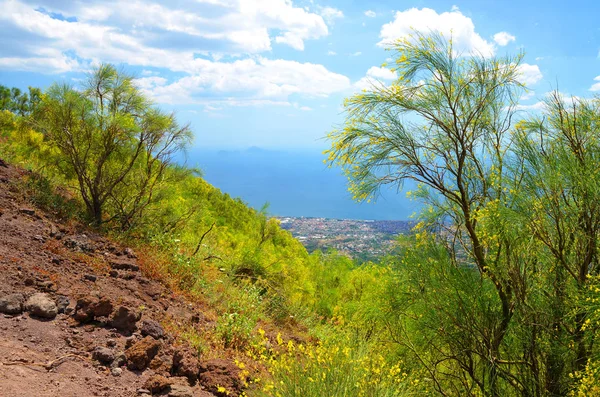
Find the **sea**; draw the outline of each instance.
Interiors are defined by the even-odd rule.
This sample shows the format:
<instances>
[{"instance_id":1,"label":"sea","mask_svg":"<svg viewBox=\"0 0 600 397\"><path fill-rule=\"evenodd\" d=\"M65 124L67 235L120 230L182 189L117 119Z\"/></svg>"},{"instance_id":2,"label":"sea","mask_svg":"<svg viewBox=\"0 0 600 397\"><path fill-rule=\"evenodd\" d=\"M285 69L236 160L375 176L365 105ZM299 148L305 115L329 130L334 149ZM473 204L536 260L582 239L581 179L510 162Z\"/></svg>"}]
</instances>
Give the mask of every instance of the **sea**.
<instances>
[{"instance_id":1,"label":"sea","mask_svg":"<svg viewBox=\"0 0 600 397\"><path fill-rule=\"evenodd\" d=\"M304 149L300 150L272 150L253 147L240 150L214 150L194 148L189 151L185 158L178 158L179 162L202 170L203 178L216 187L234 197L238 197L253 208L259 209L268 204L267 211L271 216L288 217L317 217L339 219L372 220L409 220L419 209L419 204L406 198L406 192L414 188L414 184L406 183L400 191L397 186L384 188L375 201L370 203L353 201L348 189L347 180L339 168L330 168L322 162L325 157L320 151Z\"/></svg>"}]
</instances>

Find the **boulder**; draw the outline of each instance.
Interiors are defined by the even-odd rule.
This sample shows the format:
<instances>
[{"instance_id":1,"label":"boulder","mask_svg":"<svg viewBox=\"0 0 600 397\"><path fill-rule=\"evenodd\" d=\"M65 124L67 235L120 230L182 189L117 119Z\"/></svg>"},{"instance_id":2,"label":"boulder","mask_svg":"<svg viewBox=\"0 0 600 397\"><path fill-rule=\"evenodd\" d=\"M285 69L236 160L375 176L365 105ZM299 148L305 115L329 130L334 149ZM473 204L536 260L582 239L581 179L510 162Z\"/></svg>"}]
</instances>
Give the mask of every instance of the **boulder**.
<instances>
[{"instance_id":1,"label":"boulder","mask_svg":"<svg viewBox=\"0 0 600 397\"><path fill-rule=\"evenodd\" d=\"M43 318L52 319L57 315L58 311L57 307L55 303L48 294L44 293L35 293L26 301L25 306L25 310L29 312L31 315L36 316Z\"/></svg>"},{"instance_id":2,"label":"boulder","mask_svg":"<svg viewBox=\"0 0 600 397\"><path fill-rule=\"evenodd\" d=\"M141 324L140 331L143 336L150 336L156 339L162 339L164 336L164 330L161 325L157 322L153 320L143 320Z\"/></svg>"},{"instance_id":3,"label":"boulder","mask_svg":"<svg viewBox=\"0 0 600 397\"><path fill-rule=\"evenodd\" d=\"M141 314L135 310L125 306L119 306L112 314L109 320L109 325L119 330L127 332L133 332L136 328L136 323L140 320Z\"/></svg>"},{"instance_id":4,"label":"boulder","mask_svg":"<svg viewBox=\"0 0 600 397\"><path fill-rule=\"evenodd\" d=\"M69 248L75 251L82 252L93 253L95 250L92 241L84 234L76 236L72 236L68 238L64 241L64 245Z\"/></svg>"},{"instance_id":5,"label":"boulder","mask_svg":"<svg viewBox=\"0 0 600 397\"><path fill-rule=\"evenodd\" d=\"M125 355L127 360L127 365L130 370L145 370L152 360L157 354L161 346L160 342L151 337L148 336L135 344L125 351Z\"/></svg>"},{"instance_id":6,"label":"boulder","mask_svg":"<svg viewBox=\"0 0 600 397\"><path fill-rule=\"evenodd\" d=\"M173 358L173 362L171 372L172 375L186 377L190 383L190 384L194 384L197 380L200 369L199 361L194 355L187 351L178 350L174 353Z\"/></svg>"},{"instance_id":7,"label":"boulder","mask_svg":"<svg viewBox=\"0 0 600 397\"><path fill-rule=\"evenodd\" d=\"M167 396L170 397L194 397L194 393L192 389L188 386L177 384L173 384Z\"/></svg>"},{"instance_id":8,"label":"boulder","mask_svg":"<svg viewBox=\"0 0 600 397\"><path fill-rule=\"evenodd\" d=\"M223 359L213 359L201 363L199 372L199 382L210 392L220 397L224 397L228 395L239 395L243 388L242 380L240 378L240 369L231 361ZM220 388L225 388L225 391L224 391Z\"/></svg>"},{"instance_id":9,"label":"boulder","mask_svg":"<svg viewBox=\"0 0 600 397\"><path fill-rule=\"evenodd\" d=\"M115 353L110 349L105 347L97 346L92 352L92 358L103 364L108 366L109 365L115 360Z\"/></svg>"},{"instance_id":10,"label":"boulder","mask_svg":"<svg viewBox=\"0 0 600 397\"><path fill-rule=\"evenodd\" d=\"M154 375L149 378L145 382L143 387L148 390L153 394L162 392L169 388L173 382L169 379L161 375Z\"/></svg>"},{"instance_id":11,"label":"boulder","mask_svg":"<svg viewBox=\"0 0 600 397\"><path fill-rule=\"evenodd\" d=\"M11 314L20 314L23 310L23 306L24 298L23 294L19 293L15 293L4 296L0 298L0 313Z\"/></svg>"},{"instance_id":12,"label":"boulder","mask_svg":"<svg viewBox=\"0 0 600 397\"><path fill-rule=\"evenodd\" d=\"M78 299L73 317L80 322L88 322L93 320L97 317L108 317L113 311L113 305L110 299L104 297L86 296Z\"/></svg>"}]
</instances>

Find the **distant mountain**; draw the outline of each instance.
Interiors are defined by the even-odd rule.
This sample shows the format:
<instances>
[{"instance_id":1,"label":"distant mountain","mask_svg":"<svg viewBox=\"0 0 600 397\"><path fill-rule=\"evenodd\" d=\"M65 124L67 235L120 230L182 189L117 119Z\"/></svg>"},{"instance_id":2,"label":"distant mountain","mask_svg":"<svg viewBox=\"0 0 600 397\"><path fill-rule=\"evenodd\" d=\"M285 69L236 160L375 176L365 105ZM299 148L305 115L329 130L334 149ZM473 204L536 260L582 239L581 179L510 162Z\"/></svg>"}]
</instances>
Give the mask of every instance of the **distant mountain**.
<instances>
[{"instance_id":1,"label":"distant mountain","mask_svg":"<svg viewBox=\"0 0 600 397\"><path fill-rule=\"evenodd\" d=\"M397 192L393 189L387 189L376 203L357 203L352 200L347 188L347 181L339 169L327 167L323 162L324 155L317 151L278 151L254 147L244 150L204 150L194 149L187 154L187 165L198 166L202 169L204 178L210 183L234 197L239 197L254 208L261 208L267 201L270 205L269 214L277 216L300 216L346 219L407 220L417 209L417 204L405 198L405 191ZM407 184L408 190L415 185Z\"/></svg>"}]
</instances>

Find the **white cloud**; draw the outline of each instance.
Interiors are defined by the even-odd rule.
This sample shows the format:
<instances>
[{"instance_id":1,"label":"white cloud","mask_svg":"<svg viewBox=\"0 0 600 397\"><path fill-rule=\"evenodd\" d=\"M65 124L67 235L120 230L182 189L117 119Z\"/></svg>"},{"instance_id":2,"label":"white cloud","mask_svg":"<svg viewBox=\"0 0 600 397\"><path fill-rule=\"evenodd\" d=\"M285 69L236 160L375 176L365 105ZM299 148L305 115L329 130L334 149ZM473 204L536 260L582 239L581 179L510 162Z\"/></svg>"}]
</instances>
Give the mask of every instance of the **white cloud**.
<instances>
[{"instance_id":1,"label":"white cloud","mask_svg":"<svg viewBox=\"0 0 600 397\"><path fill-rule=\"evenodd\" d=\"M531 99L535 96L535 92L533 91L529 91L521 96L520 99L521 101L525 101Z\"/></svg>"},{"instance_id":2,"label":"white cloud","mask_svg":"<svg viewBox=\"0 0 600 397\"><path fill-rule=\"evenodd\" d=\"M144 68L136 83L160 102L225 103L236 106L253 105L286 104L290 95L323 96L346 89L350 84L348 77L330 71L321 65L285 60L271 60L256 54L271 49L272 41L303 50L306 40L324 37L329 33L324 17L294 5L291 0L183 0L174 8L166 0L120 2L94 0L86 2L39 0L0 0L0 69L32 71L46 73L59 73L87 70L93 64L108 62ZM342 14L333 8L322 8L322 12L333 19ZM171 72L179 73L178 79L173 81ZM56 13L69 18L58 18Z\"/></svg>"},{"instance_id":3,"label":"white cloud","mask_svg":"<svg viewBox=\"0 0 600 397\"><path fill-rule=\"evenodd\" d=\"M336 19L340 19L344 17L344 15L342 11L338 9L332 7L326 6L328 7L324 7L320 8L319 13L327 22L327 23L332 24Z\"/></svg>"},{"instance_id":4,"label":"white cloud","mask_svg":"<svg viewBox=\"0 0 600 397\"><path fill-rule=\"evenodd\" d=\"M382 67L378 67L374 66L369 69L364 77L357 81L354 86L360 90L367 90L377 86L385 85L385 81L389 81L393 80L397 78L397 74L389 69Z\"/></svg>"},{"instance_id":5,"label":"white cloud","mask_svg":"<svg viewBox=\"0 0 600 397\"><path fill-rule=\"evenodd\" d=\"M526 105L520 104L515 107L516 110L535 111L541 111L546 109L546 101L539 101L530 105ZM580 97L567 94L558 91L559 98L564 102L567 107L571 107L572 106L580 101L585 100ZM546 99L550 99L554 96L554 92L546 92L545 97Z\"/></svg>"},{"instance_id":6,"label":"white cloud","mask_svg":"<svg viewBox=\"0 0 600 397\"><path fill-rule=\"evenodd\" d=\"M26 58L20 57L0 57L0 69L2 69L37 72L41 70L45 71L47 73L64 73L76 70L80 70L84 67L77 60L67 56L58 51L54 54L50 53L45 56L35 56Z\"/></svg>"},{"instance_id":7,"label":"white cloud","mask_svg":"<svg viewBox=\"0 0 600 397\"><path fill-rule=\"evenodd\" d=\"M441 33L448 38L452 37L455 49L458 53L469 54L480 54L486 56L490 56L496 53L494 45L481 37L475 30L473 22L470 18L462 14L458 9L454 9L450 12L444 12L440 14L433 10L428 8L418 9L414 7L405 11L398 11L395 15L394 20L382 26L380 34L381 41L377 45L384 46L391 44L396 39L409 37L414 31L421 32L426 34L432 31L436 31Z\"/></svg>"},{"instance_id":8,"label":"white cloud","mask_svg":"<svg viewBox=\"0 0 600 397\"><path fill-rule=\"evenodd\" d=\"M312 108L307 106L303 106L295 102L295 103L292 104L294 108L295 108L302 111L310 111L314 110Z\"/></svg>"},{"instance_id":9,"label":"white cloud","mask_svg":"<svg viewBox=\"0 0 600 397\"><path fill-rule=\"evenodd\" d=\"M244 53L257 53L270 50L273 37L277 43L287 44L302 51L306 40L316 39L327 36L329 32L323 16L296 6L289 0L207 0L179 2L177 9L167 0L135 0L124 2L118 0L75 2L44 0L2 0L0 4L3 10L0 20L5 20L28 32L39 34L40 28L46 33L51 33L50 37L63 36L62 31L73 32L78 31L87 39L95 37L97 41L103 41L105 33L127 37L147 46L168 45L172 48L191 48L200 53L218 52L239 54ZM61 21L36 10L38 6L55 13L77 18L76 22ZM337 15L335 8L324 8L325 15L332 17ZM78 41L75 35L70 41ZM51 26L62 29L47 29Z\"/></svg>"},{"instance_id":10,"label":"white cloud","mask_svg":"<svg viewBox=\"0 0 600 397\"><path fill-rule=\"evenodd\" d=\"M377 13L371 10L368 10L364 12L364 15L368 17L372 18L376 17Z\"/></svg>"},{"instance_id":11,"label":"white cloud","mask_svg":"<svg viewBox=\"0 0 600 397\"><path fill-rule=\"evenodd\" d=\"M505 46L512 42L516 40L515 36L508 33L508 32L502 31L504 32L499 32L494 35L493 38L496 43L501 46Z\"/></svg>"},{"instance_id":12,"label":"white cloud","mask_svg":"<svg viewBox=\"0 0 600 397\"><path fill-rule=\"evenodd\" d=\"M592 91L600 91L600 76L598 76L594 78L594 81L599 81L599 82L592 85L589 90Z\"/></svg>"},{"instance_id":13,"label":"white cloud","mask_svg":"<svg viewBox=\"0 0 600 397\"><path fill-rule=\"evenodd\" d=\"M367 76L373 77L378 79L387 80L393 80L397 78L397 73L387 68L383 67L377 67L375 66L370 68L367 72Z\"/></svg>"},{"instance_id":14,"label":"white cloud","mask_svg":"<svg viewBox=\"0 0 600 397\"><path fill-rule=\"evenodd\" d=\"M289 96L296 94L311 97L325 97L333 93L343 91L350 86L349 79L345 76L331 72L321 65L285 60L271 60L264 58L239 60L232 62L214 62L202 59L197 59L190 66L194 72L192 75L184 77L170 84L152 77L139 79L146 85L146 91L160 103L192 103L205 100L204 93L210 93L210 100L217 102L234 103L244 102L256 104L272 103L288 103Z\"/></svg>"},{"instance_id":15,"label":"white cloud","mask_svg":"<svg viewBox=\"0 0 600 397\"><path fill-rule=\"evenodd\" d=\"M546 106L544 102L543 101L539 101L534 104L530 105L524 105L520 104L515 106L515 110L528 111L540 111L544 110Z\"/></svg>"},{"instance_id":16,"label":"white cloud","mask_svg":"<svg viewBox=\"0 0 600 397\"><path fill-rule=\"evenodd\" d=\"M526 63L522 63L524 64L519 65L518 69L519 75L519 81L520 81L527 86L533 85L540 81L543 77L538 65L533 65Z\"/></svg>"},{"instance_id":17,"label":"white cloud","mask_svg":"<svg viewBox=\"0 0 600 397\"><path fill-rule=\"evenodd\" d=\"M133 80L137 86L144 91L148 93L152 91L152 89L156 87L163 86L167 83L168 79L158 76L153 76L149 77L144 77Z\"/></svg>"},{"instance_id":18,"label":"white cloud","mask_svg":"<svg viewBox=\"0 0 600 397\"><path fill-rule=\"evenodd\" d=\"M359 51L349 54L351 56L358 56L362 55L362 52Z\"/></svg>"},{"instance_id":19,"label":"white cloud","mask_svg":"<svg viewBox=\"0 0 600 397\"><path fill-rule=\"evenodd\" d=\"M329 50L327 53L328 56L334 56L338 54L335 52L335 51Z\"/></svg>"}]
</instances>

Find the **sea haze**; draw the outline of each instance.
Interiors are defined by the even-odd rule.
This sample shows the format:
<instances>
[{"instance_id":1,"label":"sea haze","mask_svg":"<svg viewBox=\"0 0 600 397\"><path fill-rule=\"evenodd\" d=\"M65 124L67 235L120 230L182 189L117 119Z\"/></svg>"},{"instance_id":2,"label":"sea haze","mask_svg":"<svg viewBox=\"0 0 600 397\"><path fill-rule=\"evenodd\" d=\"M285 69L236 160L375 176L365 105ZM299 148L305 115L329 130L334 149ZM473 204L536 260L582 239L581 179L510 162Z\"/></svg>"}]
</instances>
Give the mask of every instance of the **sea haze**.
<instances>
[{"instance_id":1,"label":"sea haze","mask_svg":"<svg viewBox=\"0 0 600 397\"><path fill-rule=\"evenodd\" d=\"M186 163L190 166L198 166L203 172L203 177L210 183L233 197L238 197L251 206L258 209L268 202L270 215L296 217L318 217L344 219L373 220L407 220L418 208L416 203L407 199L405 192L415 185L406 184L404 191L397 192L395 188L386 188L375 203L357 203L352 200L347 188L347 181L338 168L328 168L323 162L324 157L319 151L283 151L267 150L254 147L246 150L210 150L194 149L188 152Z\"/></svg>"}]
</instances>

